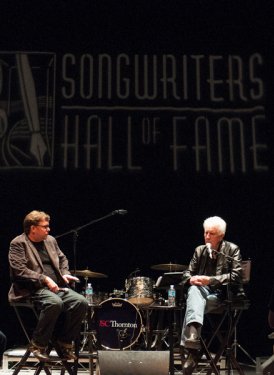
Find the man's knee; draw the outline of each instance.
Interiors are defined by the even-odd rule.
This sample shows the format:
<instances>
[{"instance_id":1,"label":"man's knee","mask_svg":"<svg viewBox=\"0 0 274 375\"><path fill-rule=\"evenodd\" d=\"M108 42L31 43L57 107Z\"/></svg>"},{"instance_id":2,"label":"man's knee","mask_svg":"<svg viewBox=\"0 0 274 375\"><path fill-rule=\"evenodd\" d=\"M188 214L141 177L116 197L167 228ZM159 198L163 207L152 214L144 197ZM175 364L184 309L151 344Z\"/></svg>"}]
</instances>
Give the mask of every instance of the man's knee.
<instances>
[{"instance_id":1,"label":"man's knee","mask_svg":"<svg viewBox=\"0 0 274 375\"><path fill-rule=\"evenodd\" d=\"M86 312L88 308L88 302L86 298L83 296L81 295L80 294L78 299L80 308L83 312Z\"/></svg>"},{"instance_id":2,"label":"man's knee","mask_svg":"<svg viewBox=\"0 0 274 375\"><path fill-rule=\"evenodd\" d=\"M199 297L203 296L201 287L199 286L193 285L189 287L188 292L188 297L191 298L195 296L199 296Z\"/></svg>"},{"instance_id":3,"label":"man's knee","mask_svg":"<svg viewBox=\"0 0 274 375\"><path fill-rule=\"evenodd\" d=\"M54 297L56 296L49 298L45 305L47 309L55 312L56 313L61 313L61 312L63 309L63 301L58 296Z\"/></svg>"}]
</instances>

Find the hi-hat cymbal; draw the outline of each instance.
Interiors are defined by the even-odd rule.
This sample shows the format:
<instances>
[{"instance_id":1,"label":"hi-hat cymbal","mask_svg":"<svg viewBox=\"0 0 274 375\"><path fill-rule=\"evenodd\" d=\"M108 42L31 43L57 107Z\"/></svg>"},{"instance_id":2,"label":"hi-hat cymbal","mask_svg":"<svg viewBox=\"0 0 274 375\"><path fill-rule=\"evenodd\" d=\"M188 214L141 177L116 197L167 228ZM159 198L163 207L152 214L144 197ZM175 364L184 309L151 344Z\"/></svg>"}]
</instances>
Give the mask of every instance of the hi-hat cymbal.
<instances>
[{"instance_id":1,"label":"hi-hat cymbal","mask_svg":"<svg viewBox=\"0 0 274 375\"><path fill-rule=\"evenodd\" d=\"M95 272L88 270L90 269L87 269L83 270L75 270L75 275L79 276L83 276L85 278L107 278L108 276L102 273Z\"/></svg>"},{"instance_id":2,"label":"hi-hat cymbal","mask_svg":"<svg viewBox=\"0 0 274 375\"><path fill-rule=\"evenodd\" d=\"M168 263L166 264L159 264L151 266L151 269L158 270L173 272L182 271L188 268L187 267L186 265L175 264L173 263Z\"/></svg>"}]
</instances>

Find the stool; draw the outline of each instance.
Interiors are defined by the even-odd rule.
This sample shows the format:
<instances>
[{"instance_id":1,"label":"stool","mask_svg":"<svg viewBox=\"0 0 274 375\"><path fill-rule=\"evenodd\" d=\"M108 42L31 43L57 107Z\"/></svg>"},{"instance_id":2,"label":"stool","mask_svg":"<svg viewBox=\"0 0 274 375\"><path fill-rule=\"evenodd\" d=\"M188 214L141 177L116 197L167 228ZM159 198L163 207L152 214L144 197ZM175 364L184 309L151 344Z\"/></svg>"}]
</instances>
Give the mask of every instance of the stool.
<instances>
[{"instance_id":1,"label":"stool","mask_svg":"<svg viewBox=\"0 0 274 375\"><path fill-rule=\"evenodd\" d=\"M58 343L51 341L48 346L47 352L48 356L53 349L54 349L57 355L57 359L53 358L52 362L42 362L37 359L38 365L35 371L35 375L40 373L43 369L47 375L51 375L51 372L49 368L50 363L54 364L58 363L62 363L61 372L62 375L67 371L71 375L77 375L78 365L78 360L75 360L73 364L68 362L67 360L62 359L61 349ZM29 344L31 340L30 334L22 315L23 315L23 309L27 309L31 311L36 322L39 316L39 307L35 305L31 298L22 301L16 302L11 302L10 305L14 310L20 325L27 339ZM22 368L26 366L27 361L31 354L31 352L28 347L11 375L17 375ZM79 351L79 343L75 343L76 349L76 353L80 352Z\"/></svg>"},{"instance_id":2,"label":"stool","mask_svg":"<svg viewBox=\"0 0 274 375\"><path fill-rule=\"evenodd\" d=\"M244 371L239 364L236 357L236 353L233 349L233 338L235 338L236 331L239 320L243 312L248 309L250 305L250 301L244 295L239 297L229 298L222 303L219 308L209 313L205 314L205 321L209 322L210 330L209 339L201 338L201 348L198 352L196 364L197 364L196 369L199 364L209 367L205 374L210 375L213 371L215 375L219 375L220 371L224 371L234 369L241 375L244 375ZM242 277L243 285L247 284L250 280L251 264L251 260L242 261ZM215 355L211 354L212 344L216 338L218 341L218 349ZM218 366L223 356L225 359L225 367L221 368ZM204 355L207 359L202 359Z\"/></svg>"},{"instance_id":3,"label":"stool","mask_svg":"<svg viewBox=\"0 0 274 375\"><path fill-rule=\"evenodd\" d=\"M274 345L273 347L273 355L268 358L266 358L262 363L260 358L257 358L256 374L265 375L270 375L274 373ZM268 337L269 339L274 340L274 332L273 332L268 335Z\"/></svg>"}]
</instances>

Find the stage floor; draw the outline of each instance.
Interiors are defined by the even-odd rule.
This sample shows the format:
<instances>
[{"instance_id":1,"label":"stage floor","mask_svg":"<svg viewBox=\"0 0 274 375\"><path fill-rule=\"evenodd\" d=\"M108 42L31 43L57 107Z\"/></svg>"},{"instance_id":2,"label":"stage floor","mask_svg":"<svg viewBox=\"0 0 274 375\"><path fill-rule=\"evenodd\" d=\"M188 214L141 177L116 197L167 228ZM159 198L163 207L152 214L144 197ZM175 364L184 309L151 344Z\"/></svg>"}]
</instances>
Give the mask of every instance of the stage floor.
<instances>
[{"instance_id":1,"label":"stage floor","mask_svg":"<svg viewBox=\"0 0 274 375\"><path fill-rule=\"evenodd\" d=\"M15 348L7 350L6 351L3 356L3 360L2 367L0 370L0 375L12 375L15 366L20 360L25 352L25 348ZM90 355L87 353L81 353L79 361L78 375L84 375L91 374L98 375L98 370L96 373L96 367L100 369L96 358L97 356L95 352L93 362L90 358ZM247 364L240 364L243 371L245 375L261 375L259 367L259 363L262 363L265 359L261 358L257 358L257 366L254 364L251 365ZM37 361L34 357L30 357L30 361L28 363L28 367L21 370L20 374L32 375L34 373L35 365ZM175 354L174 361L174 375L182 375L181 363ZM60 368L51 370L53 375L60 374ZM205 371L194 372L194 370L193 375L201 375L205 373ZM232 375L238 374L238 370L231 370L230 373ZM222 370L219 374L227 374L227 370ZM56 356L53 350L51 354L52 357ZM41 370L41 374L45 374L45 372ZM147 372L141 375L149 375ZM152 359L155 352L152 352ZM113 353L115 359L115 350ZM100 375L104 375L102 372Z\"/></svg>"},{"instance_id":2,"label":"stage floor","mask_svg":"<svg viewBox=\"0 0 274 375\"><path fill-rule=\"evenodd\" d=\"M257 374L255 369L245 368L243 368L244 370L245 375L255 375ZM20 373L22 375L32 375L34 374L34 370L32 369L28 369L24 370L21 370ZM0 370L0 375L12 375L13 371L11 370ZM78 375L82 375L89 374L89 372L88 371L84 371L80 369L78 371ZM60 370L53 370L52 373L52 375L60 375ZM181 375L183 374L182 371L175 371L174 375ZM234 371L231 371L231 375L234 375L239 373L234 370ZM200 372L194 372L193 375L202 375L202 373ZM42 371L41 374L45 374L46 373ZM224 372L223 372L220 374L224 374ZM143 374L146 375L150 375L148 374Z\"/></svg>"}]
</instances>

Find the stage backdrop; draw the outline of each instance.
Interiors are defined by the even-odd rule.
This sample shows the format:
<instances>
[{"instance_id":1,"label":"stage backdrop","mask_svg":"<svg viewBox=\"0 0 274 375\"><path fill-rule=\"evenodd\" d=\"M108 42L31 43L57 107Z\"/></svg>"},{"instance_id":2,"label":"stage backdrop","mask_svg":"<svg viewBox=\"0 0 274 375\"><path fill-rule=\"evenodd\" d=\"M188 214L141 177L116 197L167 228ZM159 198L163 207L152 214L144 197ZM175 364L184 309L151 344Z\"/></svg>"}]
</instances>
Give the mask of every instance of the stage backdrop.
<instances>
[{"instance_id":1,"label":"stage backdrop","mask_svg":"<svg viewBox=\"0 0 274 375\"><path fill-rule=\"evenodd\" d=\"M22 218L32 209L43 209L51 215L51 233L57 236L61 248L68 256L72 269L87 269L106 274L108 278L91 280L96 291L110 293L115 289L123 290L130 274L151 277L155 282L162 273L151 270L152 265L169 262L187 265L195 247L203 242L202 220L211 215L221 215L228 223L227 238L241 247L243 258L252 258L252 277L248 292L252 303L240 325L239 340L253 356L271 353L271 346L267 339L267 305L273 281L272 241L273 221L273 34L273 7L271 2L191 1L178 2L62 1L4 1L1 13L0 74L0 118L1 248L1 283L2 329L8 335L9 345L17 345L20 339L13 314L7 302L9 279L7 255L10 240L22 231ZM120 209L128 211L125 215L118 214Z\"/></svg>"}]
</instances>

